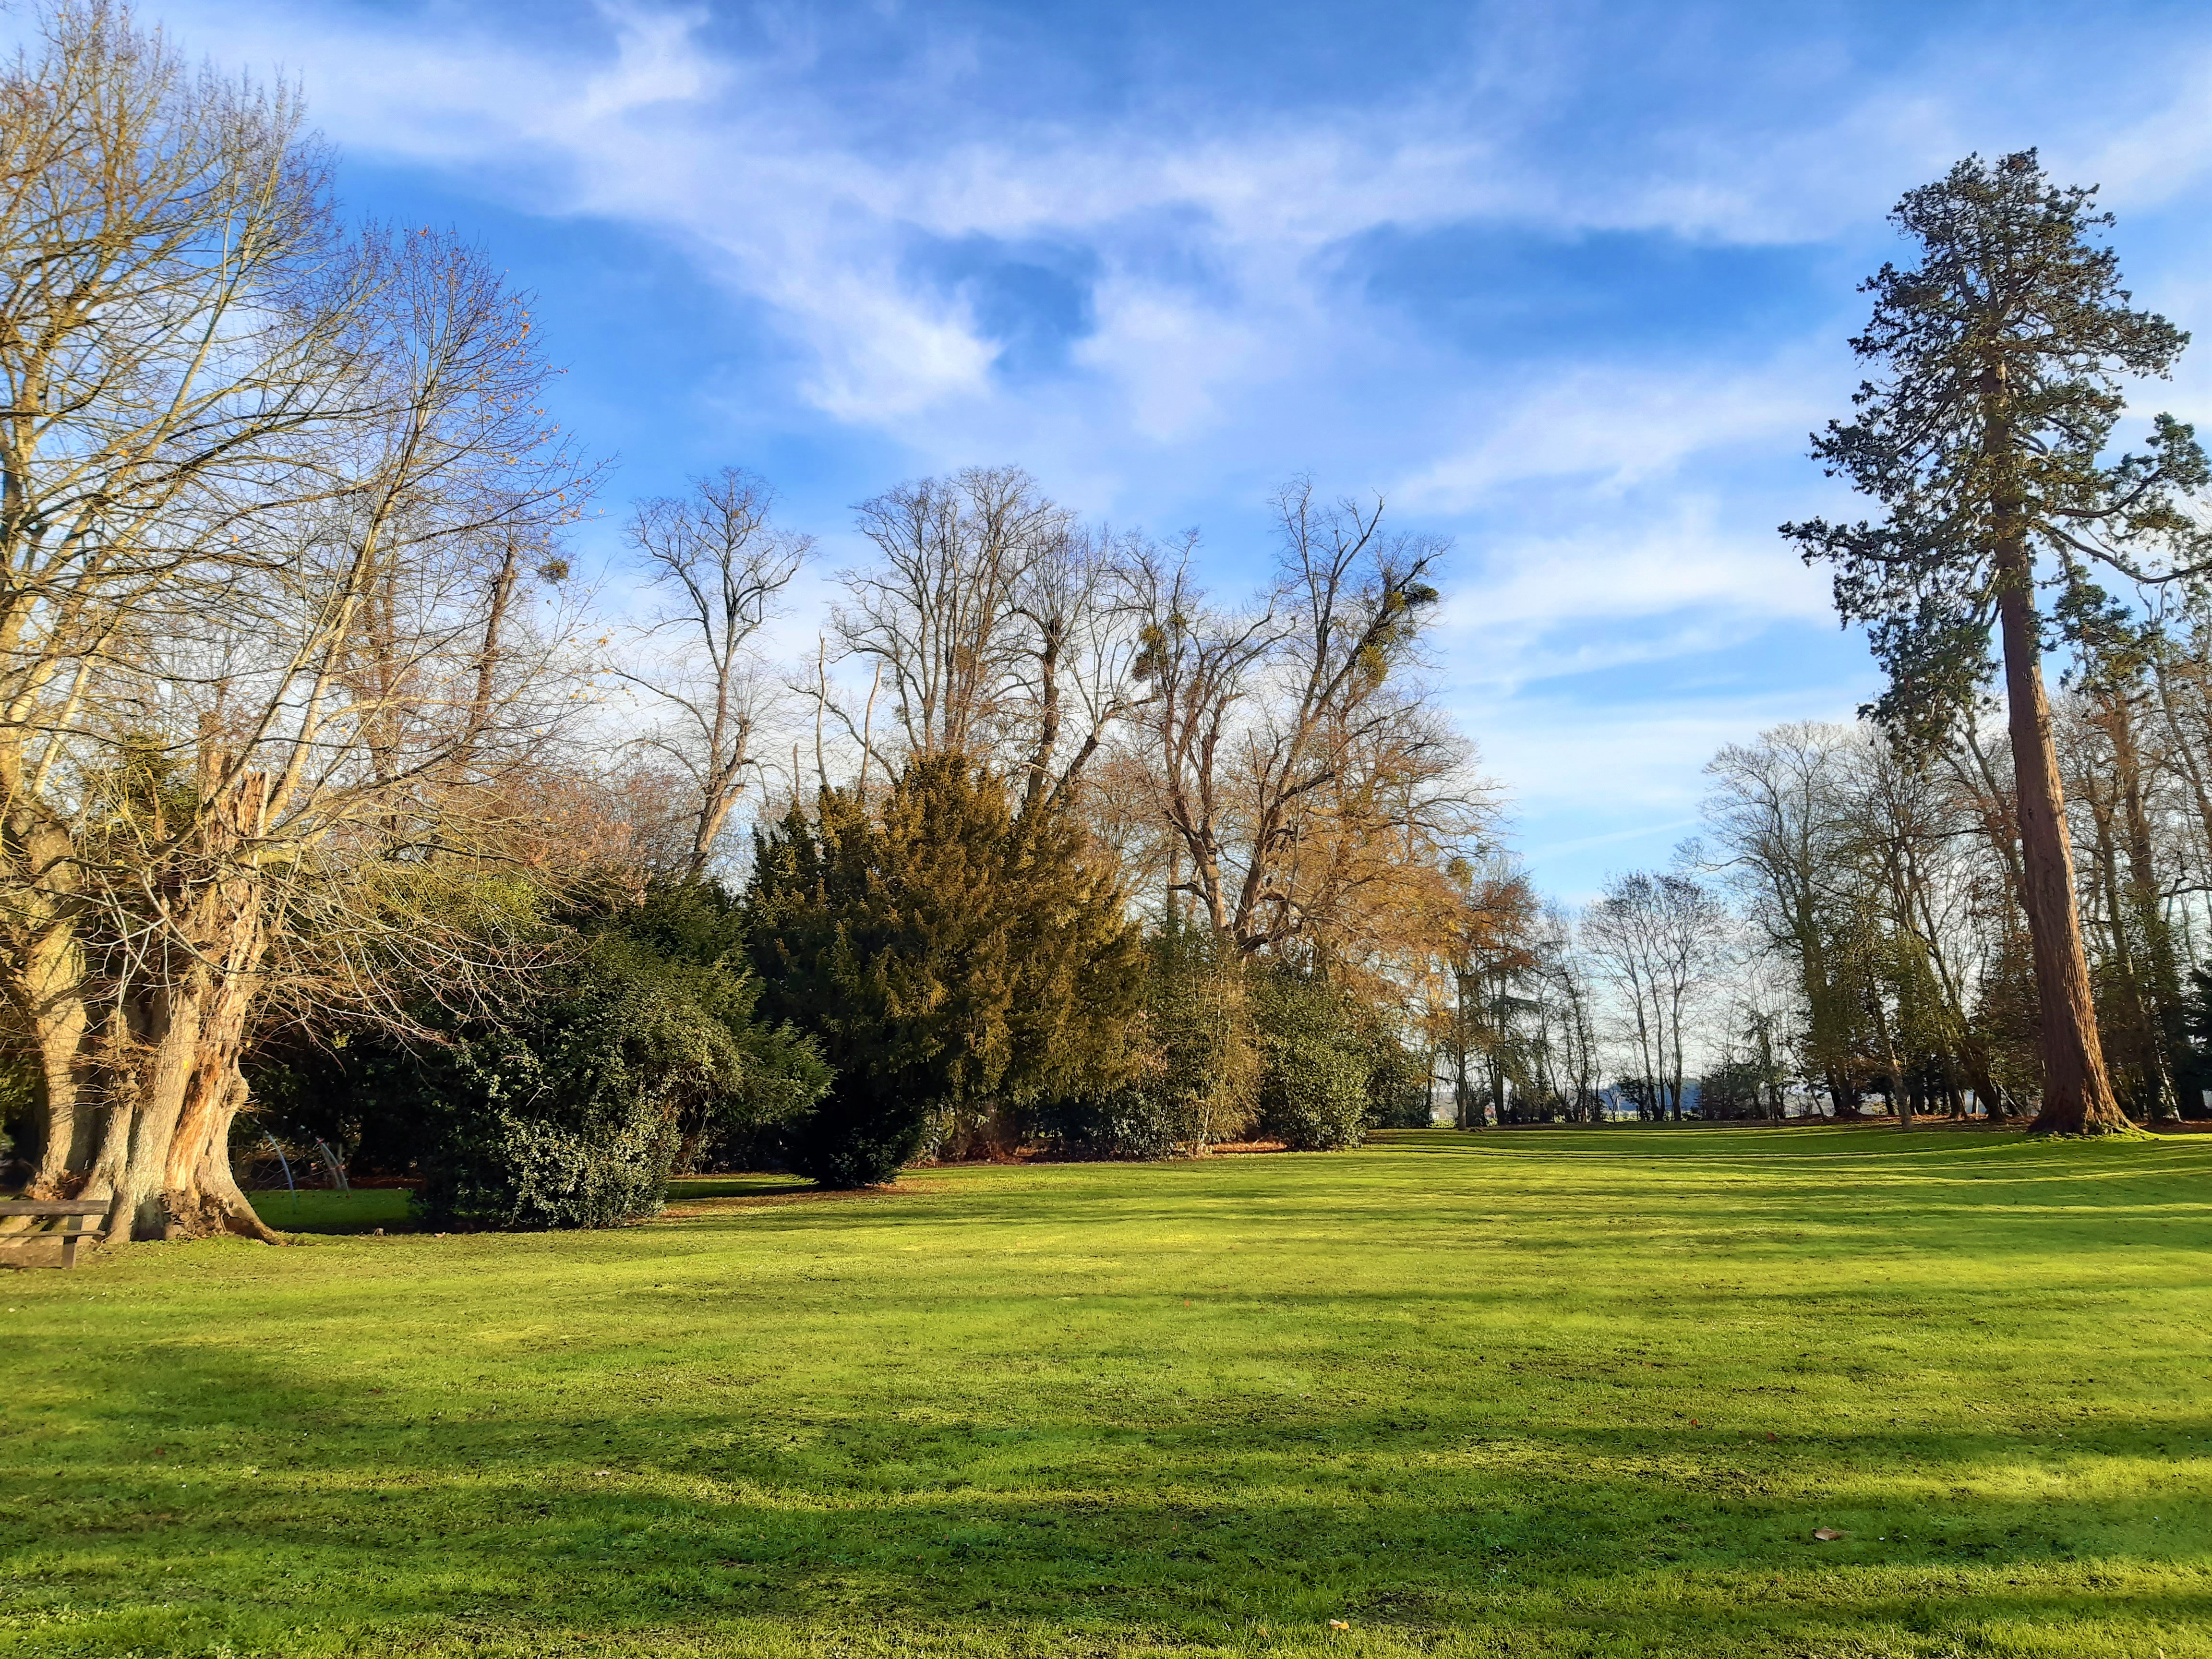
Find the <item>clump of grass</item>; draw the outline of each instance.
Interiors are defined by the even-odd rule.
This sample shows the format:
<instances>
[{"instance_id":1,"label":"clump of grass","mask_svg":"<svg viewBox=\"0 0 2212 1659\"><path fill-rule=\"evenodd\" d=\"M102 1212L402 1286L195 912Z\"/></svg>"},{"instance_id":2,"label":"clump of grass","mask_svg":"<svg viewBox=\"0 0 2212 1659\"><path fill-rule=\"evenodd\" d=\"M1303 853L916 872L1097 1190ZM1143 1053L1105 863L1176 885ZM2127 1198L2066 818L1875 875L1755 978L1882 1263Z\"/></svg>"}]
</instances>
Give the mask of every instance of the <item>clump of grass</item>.
<instances>
[{"instance_id":1,"label":"clump of grass","mask_svg":"<svg viewBox=\"0 0 2212 1659\"><path fill-rule=\"evenodd\" d=\"M325 1237L294 1252L242 1244L132 1245L76 1272L0 1278L8 1407L0 1424L0 1654L1192 1655L2204 1655L2212 1563L2204 1331L2212 1322L2212 1139L2065 1145L1936 1130L1611 1128L1473 1136L1406 1133L1353 1155L941 1170L892 1193L815 1200L771 1178L689 1190L663 1223L598 1234Z\"/></svg>"}]
</instances>

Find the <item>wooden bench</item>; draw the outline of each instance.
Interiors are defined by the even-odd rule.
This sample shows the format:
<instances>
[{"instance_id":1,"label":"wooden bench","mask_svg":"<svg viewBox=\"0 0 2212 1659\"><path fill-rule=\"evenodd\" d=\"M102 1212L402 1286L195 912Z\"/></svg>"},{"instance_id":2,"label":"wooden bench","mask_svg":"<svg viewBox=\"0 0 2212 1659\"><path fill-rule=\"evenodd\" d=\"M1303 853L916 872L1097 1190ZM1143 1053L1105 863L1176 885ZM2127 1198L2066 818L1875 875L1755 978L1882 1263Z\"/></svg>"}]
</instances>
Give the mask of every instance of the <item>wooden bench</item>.
<instances>
[{"instance_id":1,"label":"wooden bench","mask_svg":"<svg viewBox=\"0 0 2212 1659\"><path fill-rule=\"evenodd\" d=\"M28 1233L0 1235L0 1244L22 1243L58 1237L62 1243L64 1269L75 1267L77 1246L82 1242L100 1243L106 1237L106 1231L81 1224L86 1218L105 1216L112 1207L111 1201L52 1200L0 1200L0 1217L31 1217L64 1219L61 1228L36 1231Z\"/></svg>"}]
</instances>

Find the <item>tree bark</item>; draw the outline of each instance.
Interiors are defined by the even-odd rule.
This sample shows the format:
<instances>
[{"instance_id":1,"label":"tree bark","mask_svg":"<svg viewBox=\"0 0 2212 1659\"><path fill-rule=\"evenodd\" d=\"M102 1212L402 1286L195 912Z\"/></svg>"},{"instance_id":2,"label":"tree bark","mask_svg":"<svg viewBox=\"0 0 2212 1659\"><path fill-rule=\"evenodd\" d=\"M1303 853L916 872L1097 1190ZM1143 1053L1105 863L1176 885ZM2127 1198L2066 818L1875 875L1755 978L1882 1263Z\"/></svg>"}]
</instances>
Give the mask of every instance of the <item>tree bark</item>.
<instances>
[{"instance_id":1,"label":"tree bark","mask_svg":"<svg viewBox=\"0 0 2212 1659\"><path fill-rule=\"evenodd\" d=\"M2124 832L2128 873L2125 893L2130 919L2141 939L2134 977L2143 1018L2143 1069L2153 1082L2143 1108L2150 1117L2177 1115L2179 1079L2187 1073L2188 1045L2183 1025L2179 963L2160 885L2146 798L2144 763L2136 738L2132 697L2125 686L2116 689L2111 727L2119 776L2119 808Z\"/></svg>"},{"instance_id":2,"label":"tree bark","mask_svg":"<svg viewBox=\"0 0 2212 1659\"><path fill-rule=\"evenodd\" d=\"M2042 631L2034 601L2032 572L2025 544L2011 538L1999 546L1996 568L2022 863L2021 892L2027 917L2037 984L2044 1080L2040 1110L2031 1128L2040 1133L2094 1134L2123 1132L2130 1126L2112 1091L2103 1060L2081 932L2073 867L2047 696L2041 671Z\"/></svg>"},{"instance_id":3,"label":"tree bark","mask_svg":"<svg viewBox=\"0 0 2212 1659\"><path fill-rule=\"evenodd\" d=\"M67 833L21 797L20 754L0 754L0 783L16 799L0 827L0 855L6 856L9 878L0 900L0 993L13 1005L38 1066L44 1110L44 1137L27 1194L35 1199L64 1199L75 1196L70 1171L82 1171L89 1155L94 1123L83 1104L82 1048L89 1017L83 994L84 955L77 928L77 902L72 891L75 848ZM3 1231L28 1230L38 1224L26 1218Z\"/></svg>"},{"instance_id":4,"label":"tree bark","mask_svg":"<svg viewBox=\"0 0 2212 1659\"><path fill-rule=\"evenodd\" d=\"M33 1193L110 1201L104 1224L111 1239L196 1237L229 1232L279 1243L236 1186L228 1167L228 1128L247 1098L239 1062L246 1045L268 937L258 873L241 848L260 834L267 780L249 773L208 809L196 850L218 872L168 896L179 913L155 987L146 996L110 1001L106 1022L95 1032L88 1019L81 951L73 932L62 933L46 975L58 988L32 1011L46 1078L46 1134ZM34 961L20 963L9 985L20 1004L38 983Z\"/></svg>"},{"instance_id":5,"label":"tree bark","mask_svg":"<svg viewBox=\"0 0 2212 1659\"><path fill-rule=\"evenodd\" d=\"M1910 1096L1891 1031L1889 1023L1878 991L1869 994L1869 1008L1875 1023L1884 1072L1886 1100L1901 1130L1913 1127Z\"/></svg>"},{"instance_id":6,"label":"tree bark","mask_svg":"<svg viewBox=\"0 0 2212 1659\"><path fill-rule=\"evenodd\" d=\"M189 1078L161 1174L161 1206L167 1236L207 1237L227 1231L273 1243L283 1242L263 1223L234 1180L228 1158L228 1134L233 1121L247 1103L248 1091L240 1064L248 1042L250 1017L259 988L258 968L266 940L258 904L250 903L230 919L228 948L201 1014Z\"/></svg>"},{"instance_id":7,"label":"tree bark","mask_svg":"<svg viewBox=\"0 0 2212 1659\"><path fill-rule=\"evenodd\" d=\"M82 949L70 919L58 916L17 940L21 951L13 985L37 1053L45 1109L45 1139L28 1192L33 1199L60 1199L73 1195L68 1189L69 1171L82 1169L90 1149L94 1117L81 1103L82 1060L88 1017L82 994Z\"/></svg>"}]
</instances>

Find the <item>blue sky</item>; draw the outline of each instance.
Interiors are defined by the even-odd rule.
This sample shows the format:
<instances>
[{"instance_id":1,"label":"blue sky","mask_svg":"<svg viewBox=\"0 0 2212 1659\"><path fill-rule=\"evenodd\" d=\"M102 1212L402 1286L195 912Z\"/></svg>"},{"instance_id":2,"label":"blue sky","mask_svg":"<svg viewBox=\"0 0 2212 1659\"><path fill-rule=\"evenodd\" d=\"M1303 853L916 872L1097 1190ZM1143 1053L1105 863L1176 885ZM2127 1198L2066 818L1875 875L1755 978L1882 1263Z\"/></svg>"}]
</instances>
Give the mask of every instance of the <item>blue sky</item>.
<instances>
[{"instance_id":1,"label":"blue sky","mask_svg":"<svg viewBox=\"0 0 2212 1659\"><path fill-rule=\"evenodd\" d=\"M1859 279L1894 251L1882 216L1899 194L1967 153L2038 145L2062 179L2102 183L2137 296L2203 333L2212 322L2212 9L2198 4L587 4L562 0L149 0L143 14L222 63L295 76L343 156L348 210L477 234L527 289L565 376L560 405L588 447L617 458L609 508L732 462L767 473L835 563L853 555L848 505L902 478L970 464L1020 463L1085 513L1164 532L1198 526L1221 589L1249 585L1267 562L1263 501L1273 483L1304 469L1328 490L1382 491L1403 522L1454 538L1437 678L1516 809L1518 844L1547 889L1580 897L1611 870L1660 860L1693 825L1703 762L1717 744L1784 719L1844 716L1872 688L1864 653L1772 526L1839 503L1804 453L1807 431L1847 404ZM2212 343L2142 404L2212 420Z\"/></svg>"}]
</instances>

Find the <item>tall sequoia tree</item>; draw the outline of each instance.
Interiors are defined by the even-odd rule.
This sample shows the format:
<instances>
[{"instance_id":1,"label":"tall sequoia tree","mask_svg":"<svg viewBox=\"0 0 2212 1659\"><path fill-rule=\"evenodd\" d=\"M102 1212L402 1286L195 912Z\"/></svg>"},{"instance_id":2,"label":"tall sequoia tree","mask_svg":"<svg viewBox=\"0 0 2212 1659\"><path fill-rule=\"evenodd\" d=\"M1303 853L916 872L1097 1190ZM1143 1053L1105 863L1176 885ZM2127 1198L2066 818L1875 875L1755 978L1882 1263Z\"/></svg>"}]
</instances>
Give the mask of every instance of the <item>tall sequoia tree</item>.
<instances>
[{"instance_id":1,"label":"tall sequoia tree","mask_svg":"<svg viewBox=\"0 0 2212 1659\"><path fill-rule=\"evenodd\" d=\"M2089 240L2112 216L2093 211L2094 190L2052 186L2030 150L1989 162L1969 156L1939 182L1908 192L1891 219L1921 250L1911 268L1887 264L1862 289L1875 296L1872 321L1851 347L1880 372L1855 393L1856 416L1814 435L1813 456L1882 506L1881 520L1845 524L1814 520L1781 527L1808 556L1835 565L1835 602L1845 623L1863 622L1891 684L1874 712L1900 740L1921 743L1970 717L1995 672L1990 635L1998 634L2017 781L2017 818L2039 1011L2044 1087L2039 1131L2101 1134L2127 1127L2106 1075L2094 1018L2041 659L2047 641L2039 586L2080 586L2094 561L2139 581L2170 579L2177 565L2160 555L2190 534L2174 496L2204 482L2207 465L2190 428L2161 415L2145 453L2106 459L2125 377L2166 374L2188 338L2160 316L2130 308L2113 252Z\"/></svg>"}]
</instances>

